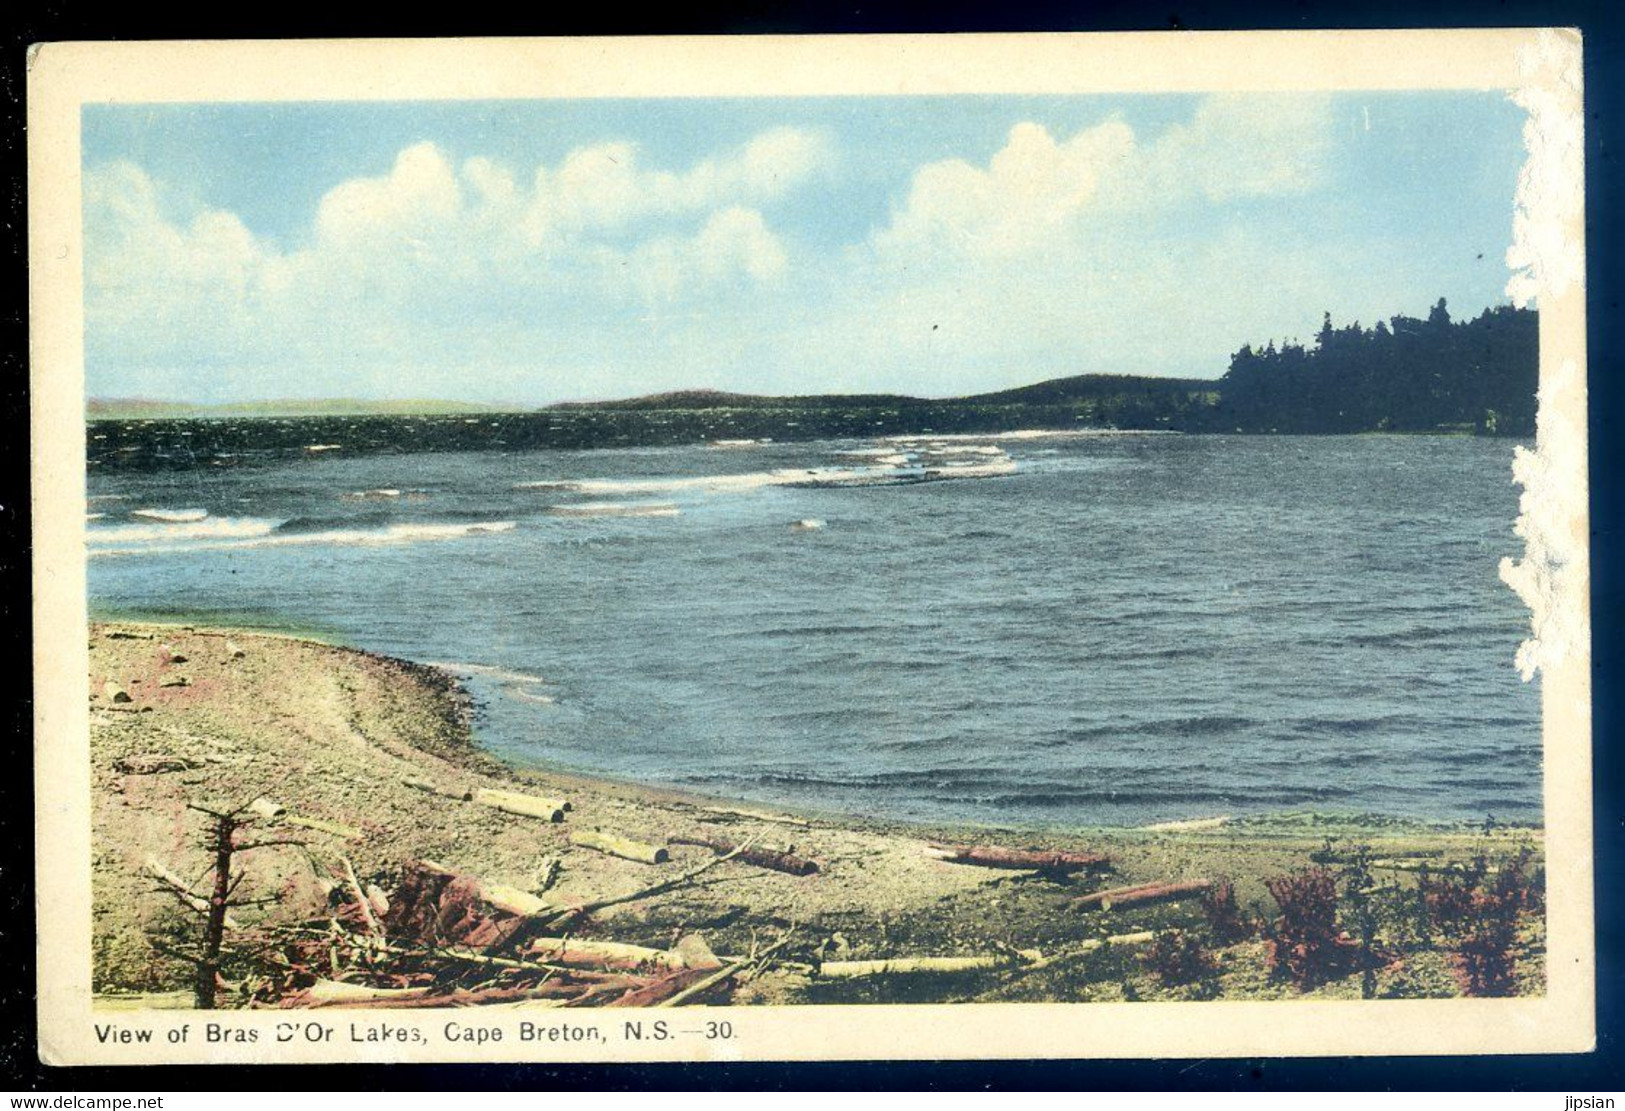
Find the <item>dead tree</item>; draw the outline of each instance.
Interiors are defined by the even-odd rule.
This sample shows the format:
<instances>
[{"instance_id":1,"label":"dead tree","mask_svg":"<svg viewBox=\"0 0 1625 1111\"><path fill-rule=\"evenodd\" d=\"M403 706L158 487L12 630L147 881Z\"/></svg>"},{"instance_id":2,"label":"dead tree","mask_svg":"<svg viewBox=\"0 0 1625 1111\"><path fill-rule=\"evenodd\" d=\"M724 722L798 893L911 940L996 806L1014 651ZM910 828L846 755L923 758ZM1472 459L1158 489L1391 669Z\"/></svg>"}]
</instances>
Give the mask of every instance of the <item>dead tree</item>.
<instances>
[{"instance_id":1,"label":"dead tree","mask_svg":"<svg viewBox=\"0 0 1625 1111\"><path fill-rule=\"evenodd\" d=\"M201 948L191 959L194 965L194 995L197 1009L215 1009L220 979L220 967L226 929L232 907L257 904L275 900L255 899L234 901L233 896L245 875L232 873L236 854L279 845L304 846L304 842L293 839L277 839L243 842L238 840L238 832L256 820L249 803L225 812L189 802L186 807L210 818L205 847L212 853L212 884L206 905L201 908L205 920ZM183 899L189 907L195 904Z\"/></svg>"}]
</instances>

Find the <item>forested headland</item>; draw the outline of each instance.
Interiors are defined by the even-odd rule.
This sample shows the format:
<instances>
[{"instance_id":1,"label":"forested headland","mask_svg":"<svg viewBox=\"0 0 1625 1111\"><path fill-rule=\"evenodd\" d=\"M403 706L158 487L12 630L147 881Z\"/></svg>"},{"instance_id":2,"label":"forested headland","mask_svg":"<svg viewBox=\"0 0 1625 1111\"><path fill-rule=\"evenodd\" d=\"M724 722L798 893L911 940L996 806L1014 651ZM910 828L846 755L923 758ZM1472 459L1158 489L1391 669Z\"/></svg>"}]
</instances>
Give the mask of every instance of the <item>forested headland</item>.
<instances>
[{"instance_id":1,"label":"forested headland","mask_svg":"<svg viewBox=\"0 0 1625 1111\"><path fill-rule=\"evenodd\" d=\"M1425 319L1397 316L1367 329L1357 322L1338 328L1328 312L1312 345L1271 342L1261 349L1245 346L1233 356L1203 430L1298 433L1470 430L1483 434L1526 436L1534 433L1538 376L1538 317L1534 311L1506 306L1490 308L1471 320L1452 321L1444 298L1439 300Z\"/></svg>"}]
</instances>

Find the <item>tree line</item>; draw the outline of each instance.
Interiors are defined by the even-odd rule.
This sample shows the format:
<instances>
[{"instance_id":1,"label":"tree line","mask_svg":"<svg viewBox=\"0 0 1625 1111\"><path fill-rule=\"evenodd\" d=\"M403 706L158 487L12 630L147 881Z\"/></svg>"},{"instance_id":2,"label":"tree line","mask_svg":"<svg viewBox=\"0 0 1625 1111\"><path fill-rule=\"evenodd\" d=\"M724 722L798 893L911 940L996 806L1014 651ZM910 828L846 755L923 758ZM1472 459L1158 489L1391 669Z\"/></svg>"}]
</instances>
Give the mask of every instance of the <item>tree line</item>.
<instances>
[{"instance_id":1,"label":"tree line","mask_svg":"<svg viewBox=\"0 0 1625 1111\"><path fill-rule=\"evenodd\" d=\"M1529 436L1534 432L1538 378L1538 314L1508 305L1489 308L1471 320L1453 321L1442 297L1424 320L1401 315L1367 329L1356 322L1337 328L1328 312L1312 346L1289 342L1257 349L1248 344L1235 353L1220 383L1216 403L1192 430L1297 433L1469 430L1482 434Z\"/></svg>"}]
</instances>

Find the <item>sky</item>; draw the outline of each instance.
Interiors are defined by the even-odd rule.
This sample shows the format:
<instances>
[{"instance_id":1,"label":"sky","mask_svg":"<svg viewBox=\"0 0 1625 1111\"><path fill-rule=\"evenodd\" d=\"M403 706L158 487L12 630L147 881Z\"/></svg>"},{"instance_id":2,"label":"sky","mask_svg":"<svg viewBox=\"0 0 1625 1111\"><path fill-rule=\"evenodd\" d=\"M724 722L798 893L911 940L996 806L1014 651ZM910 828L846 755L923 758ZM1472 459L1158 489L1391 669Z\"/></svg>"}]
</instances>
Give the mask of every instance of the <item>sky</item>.
<instances>
[{"instance_id":1,"label":"sky","mask_svg":"<svg viewBox=\"0 0 1625 1111\"><path fill-rule=\"evenodd\" d=\"M86 367L89 395L214 402L275 398L437 398L528 405L700 387L777 394L879 391L949 397L1088 372L1217 378L1240 345L1314 335L1326 310L1338 323L1423 314L1442 295L1457 318L1503 302L1524 115L1500 93L1346 93L1201 96L900 97L86 106L83 117Z\"/></svg>"}]
</instances>

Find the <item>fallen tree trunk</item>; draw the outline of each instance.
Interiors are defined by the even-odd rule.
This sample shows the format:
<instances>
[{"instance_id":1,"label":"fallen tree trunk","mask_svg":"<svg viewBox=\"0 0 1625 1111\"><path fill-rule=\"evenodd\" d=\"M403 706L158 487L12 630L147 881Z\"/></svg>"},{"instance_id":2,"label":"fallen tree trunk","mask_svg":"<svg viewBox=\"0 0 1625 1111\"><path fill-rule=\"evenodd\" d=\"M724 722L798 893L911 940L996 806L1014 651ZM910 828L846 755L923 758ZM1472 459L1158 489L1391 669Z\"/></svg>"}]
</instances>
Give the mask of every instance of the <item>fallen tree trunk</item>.
<instances>
[{"instance_id":1,"label":"fallen tree trunk","mask_svg":"<svg viewBox=\"0 0 1625 1111\"><path fill-rule=\"evenodd\" d=\"M924 957L820 962L818 976L824 979L852 979L886 975L927 974L947 974L1003 968L1024 964L1037 964L1045 959L1038 950L1023 950L1018 952L952 957Z\"/></svg>"},{"instance_id":2,"label":"fallen tree trunk","mask_svg":"<svg viewBox=\"0 0 1625 1111\"><path fill-rule=\"evenodd\" d=\"M508 813L536 818L555 823L564 821L564 812L569 808L566 802L518 793L487 788L480 788L473 793L473 801Z\"/></svg>"},{"instance_id":3,"label":"fallen tree trunk","mask_svg":"<svg viewBox=\"0 0 1625 1111\"><path fill-rule=\"evenodd\" d=\"M473 801L475 793L471 790L464 788L450 788L441 786L427 779L409 776L402 779L403 784L424 792L464 802Z\"/></svg>"},{"instance_id":4,"label":"fallen tree trunk","mask_svg":"<svg viewBox=\"0 0 1625 1111\"><path fill-rule=\"evenodd\" d=\"M372 905L348 857L341 855L340 860L343 867L345 879L354 898L355 903L363 918L370 934L374 936L382 936L384 932L376 916Z\"/></svg>"},{"instance_id":5,"label":"fallen tree trunk","mask_svg":"<svg viewBox=\"0 0 1625 1111\"><path fill-rule=\"evenodd\" d=\"M420 998L429 993L430 987L401 988L390 989L330 980L320 980L302 993L304 1005L315 1007L330 1006L344 1006L367 1003L393 1005Z\"/></svg>"},{"instance_id":6,"label":"fallen tree trunk","mask_svg":"<svg viewBox=\"0 0 1625 1111\"><path fill-rule=\"evenodd\" d=\"M429 987L397 989L376 988L333 981L320 981L311 988L285 997L277 1005L284 1008L308 1007L313 1008L338 1007L350 1009L395 1008L404 1009L500 1005L549 1000L562 1005L578 995L604 990L600 984L586 985L552 981L528 987L497 987L474 989L435 990ZM628 979L627 986L636 986L636 981Z\"/></svg>"},{"instance_id":7,"label":"fallen tree trunk","mask_svg":"<svg viewBox=\"0 0 1625 1111\"><path fill-rule=\"evenodd\" d=\"M599 831L581 830L572 834L571 839L572 844L596 850L611 855L647 864L660 864L668 862L671 856L666 848Z\"/></svg>"},{"instance_id":8,"label":"fallen tree trunk","mask_svg":"<svg viewBox=\"0 0 1625 1111\"><path fill-rule=\"evenodd\" d=\"M211 906L208 898L197 895L184 880L166 867L154 857L149 857L146 862L147 871L181 899L188 907L201 914L210 914ZM225 927L233 930L241 928L239 923L227 912L224 919Z\"/></svg>"},{"instance_id":9,"label":"fallen tree trunk","mask_svg":"<svg viewBox=\"0 0 1625 1111\"><path fill-rule=\"evenodd\" d=\"M968 845L938 846L927 847L926 855L950 862L1000 869L1066 872L1109 867L1110 857L1102 854L1044 850L1027 850L990 846L972 846Z\"/></svg>"},{"instance_id":10,"label":"fallen tree trunk","mask_svg":"<svg viewBox=\"0 0 1625 1111\"><path fill-rule=\"evenodd\" d=\"M674 970L690 967L684 956L677 952L622 943L578 938L540 937L532 940L524 951L527 956L546 963L573 966L628 969L644 966L656 966Z\"/></svg>"},{"instance_id":11,"label":"fallen tree trunk","mask_svg":"<svg viewBox=\"0 0 1625 1111\"><path fill-rule=\"evenodd\" d=\"M607 908L647 899L694 882L698 877L716 866L734 858L734 853L714 857L702 864L679 875L670 877L648 886L623 895L608 897L564 907L547 914L536 925L543 926L567 919L584 918ZM529 939L521 935L512 940L511 945ZM748 842L740 848L750 847Z\"/></svg>"},{"instance_id":12,"label":"fallen tree trunk","mask_svg":"<svg viewBox=\"0 0 1625 1111\"><path fill-rule=\"evenodd\" d=\"M490 882L472 875L458 872L434 861L425 859L416 862L424 870L464 882L470 886L478 898L493 908L518 917L530 917L554 909L552 904L518 888Z\"/></svg>"},{"instance_id":13,"label":"fallen tree trunk","mask_svg":"<svg viewBox=\"0 0 1625 1111\"><path fill-rule=\"evenodd\" d=\"M567 974L572 979L590 983L605 982L613 984L626 982L625 970L605 971L588 967L566 966L555 962L494 956L464 947L427 944L419 946L395 944L380 940L368 940L362 947L368 954L387 954L421 962L463 964L504 970ZM331 936L327 931L300 927L275 927L277 933L331 941Z\"/></svg>"},{"instance_id":14,"label":"fallen tree trunk","mask_svg":"<svg viewBox=\"0 0 1625 1111\"><path fill-rule=\"evenodd\" d=\"M778 871L798 876L813 875L821 870L820 864L813 860L765 848L748 847L744 848L727 839L719 838L698 838L675 836L667 838L669 843L699 846L709 848L719 855L733 853L741 861L766 869Z\"/></svg>"},{"instance_id":15,"label":"fallen tree trunk","mask_svg":"<svg viewBox=\"0 0 1625 1111\"><path fill-rule=\"evenodd\" d=\"M1212 886L1212 881L1201 879L1189 881L1159 882L1115 889L1083 895L1070 901L1068 907L1075 910L1099 909L1108 910L1179 900L1206 893Z\"/></svg>"}]
</instances>

